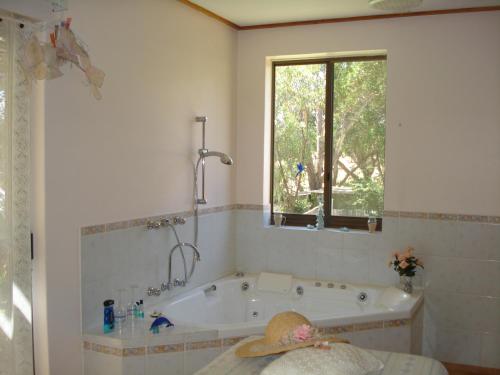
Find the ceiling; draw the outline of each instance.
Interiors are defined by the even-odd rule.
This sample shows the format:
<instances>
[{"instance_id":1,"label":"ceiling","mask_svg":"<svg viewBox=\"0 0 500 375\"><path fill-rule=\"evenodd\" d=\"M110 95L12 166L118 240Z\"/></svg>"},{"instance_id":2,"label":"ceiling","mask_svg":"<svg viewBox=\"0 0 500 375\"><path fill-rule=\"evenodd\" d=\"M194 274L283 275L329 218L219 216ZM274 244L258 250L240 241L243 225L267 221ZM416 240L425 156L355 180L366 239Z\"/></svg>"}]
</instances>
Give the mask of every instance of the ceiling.
<instances>
[{"instance_id":1,"label":"ceiling","mask_svg":"<svg viewBox=\"0 0 500 375\"><path fill-rule=\"evenodd\" d=\"M33 18L37 20L48 20L53 16L52 11L51 0L0 0L0 11L15 12L13 13L21 14L24 16Z\"/></svg>"},{"instance_id":2,"label":"ceiling","mask_svg":"<svg viewBox=\"0 0 500 375\"><path fill-rule=\"evenodd\" d=\"M288 22L351 17L387 14L391 12L377 10L370 7L367 0L190 0L191 3L198 5L222 17L239 26L246 26ZM500 6L500 0L423 0L423 4L411 11L425 11L489 6Z\"/></svg>"}]
</instances>

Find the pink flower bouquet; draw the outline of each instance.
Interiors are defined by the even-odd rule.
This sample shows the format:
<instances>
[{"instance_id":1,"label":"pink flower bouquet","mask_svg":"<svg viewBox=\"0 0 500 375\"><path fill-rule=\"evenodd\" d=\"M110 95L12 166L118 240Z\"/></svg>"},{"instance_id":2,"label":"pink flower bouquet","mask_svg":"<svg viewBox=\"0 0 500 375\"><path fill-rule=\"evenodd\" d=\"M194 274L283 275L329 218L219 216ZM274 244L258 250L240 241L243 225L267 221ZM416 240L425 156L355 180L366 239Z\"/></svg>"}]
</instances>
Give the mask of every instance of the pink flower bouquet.
<instances>
[{"instance_id":1,"label":"pink flower bouquet","mask_svg":"<svg viewBox=\"0 0 500 375\"><path fill-rule=\"evenodd\" d=\"M424 268L422 262L417 258L413 255L414 249L409 247L403 252L396 252L392 254L393 258L389 262L389 267L393 267L394 270L401 276L407 276L411 277L415 276L416 271L417 267Z\"/></svg>"}]
</instances>

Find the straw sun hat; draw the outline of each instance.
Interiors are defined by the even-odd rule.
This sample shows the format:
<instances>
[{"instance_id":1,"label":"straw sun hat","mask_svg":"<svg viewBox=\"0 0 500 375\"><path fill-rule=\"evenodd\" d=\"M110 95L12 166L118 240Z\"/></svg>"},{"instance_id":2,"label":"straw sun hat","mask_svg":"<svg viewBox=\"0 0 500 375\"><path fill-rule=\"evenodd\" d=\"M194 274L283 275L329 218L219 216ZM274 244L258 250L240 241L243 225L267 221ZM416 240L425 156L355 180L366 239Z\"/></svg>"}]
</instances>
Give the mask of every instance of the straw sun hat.
<instances>
[{"instance_id":1,"label":"straw sun hat","mask_svg":"<svg viewBox=\"0 0 500 375\"><path fill-rule=\"evenodd\" d=\"M266 327L264 338L249 342L239 347L236 351L237 357L256 357L282 353L291 350L313 346L325 346L332 342L338 342L349 343L349 341L331 336L324 336L320 335L317 329L313 327L310 321L302 315L291 311L276 314L271 320Z\"/></svg>"}]
</instances>

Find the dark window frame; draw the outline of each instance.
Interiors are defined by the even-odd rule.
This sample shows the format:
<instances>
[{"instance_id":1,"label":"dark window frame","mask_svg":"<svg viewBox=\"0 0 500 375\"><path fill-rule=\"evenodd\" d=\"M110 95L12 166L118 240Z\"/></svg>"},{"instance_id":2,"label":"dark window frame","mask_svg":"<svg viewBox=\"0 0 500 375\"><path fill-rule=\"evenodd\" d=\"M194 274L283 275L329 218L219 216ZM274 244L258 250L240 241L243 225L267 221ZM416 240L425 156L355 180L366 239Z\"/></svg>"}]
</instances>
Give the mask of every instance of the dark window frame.
<instances>
[{"instance_id":1,"label":"dark window frame","mask_svg":"<svg viewBox=\"0 0 500 375\"><path fill-rule=\"evenodd\" d=\"M275 89L276 67L281 66L316 64L326 64L325 123L325 138L324 195L325 227L332 228L346 227L351 229L368 230L367 221L369 217L335 216L331 215L332 209L331 205L332 201L332 187L331 183L332 163L333 127L333 93L334 85L333 74L334 64L339 62L370 61L387 60L387 55L376 55L372 56L358 56L300 60L276 61L272 62L271 115L271 148L270 195L271 217L271 224L274 225L274 157L275 135ZM284 225L291 226L301 226L314 225L316 221L316 216L299 214L282 213L286 220ZM377 231L382 231L382 218L377 218Z\"/></svg>"}]
</instances>

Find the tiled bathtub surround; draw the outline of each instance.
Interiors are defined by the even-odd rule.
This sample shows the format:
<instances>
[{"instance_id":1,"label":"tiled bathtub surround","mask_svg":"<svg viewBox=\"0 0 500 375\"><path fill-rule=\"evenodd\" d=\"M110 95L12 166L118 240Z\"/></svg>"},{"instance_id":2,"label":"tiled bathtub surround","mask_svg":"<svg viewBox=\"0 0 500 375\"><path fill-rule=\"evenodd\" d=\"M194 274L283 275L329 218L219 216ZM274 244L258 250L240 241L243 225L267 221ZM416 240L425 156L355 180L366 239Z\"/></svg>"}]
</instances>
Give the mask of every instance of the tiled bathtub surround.
<instances>
[{"instance_id":1,"label":"tiled bathtub surround","mask_svg":"<svg viewBox=\"0 0 500 375\"><path fill-rule=\"evenodd\" d=\"M96 232L87 228L83 230L81 247L82 265L82 294L83 328L84 332L98 327L102 319L102 302L109 298L117 299L117 289L126 287L127 291L123 297L129 302L129 286L138 285L139 298L145 299L145 303L156 301L157 297L145 298L144 291L149 286L157 287L168 279L168 259L170 250L175 244L174 234L171 229L147 230L145 225L146 219L139 224L134 220L127 224L103 225L101 231ZM190 283L185 287L178 287L166 294L172 296L234 272L235 252L234 232L235 214L233 210L221 209L200 215L200 226L199 233L201 261L197 263L196 270ZM193 217L188 217L186 224L176 226L181 241L193 242ZM183 278L183 268L179 252L174 255L172 280L177 277ZM189 249L186 253L189 268L191 259Z\"/></svg>"},{"instance_id":2,"label":"tiled bathtub surround","mask_svg":"<svg viewBox=\"0 0 500 375\"><path fill-rule=\"evenodd\" d=\"M263 271L291 273L299 277L385 285L397 284L399 276L386 266L391 252L411 245L424 260L426 269L416 277L416 283L425 285L425 313L424 354L449 362L469 364L487 367L500 367L500 227L497 217L424 213L386 212L382 232L373 234L355 231L345 233L335 230L311 231L300 228L277 228L264 226L261 212L246 210L237 210L236 238L237 248L236 265L238 270L256 273Z\"/></svg>"},{"instance_id":3,"label":"tiled bathtub surround","mask_svg":"<svg viewBox=\"0 0 500 375\"><path fill-rule=\"evenodd\" d=\"M425 330L423 341L424 354L446 361L500 368L500 217L490 216L429 213L385 212L382 233L352 232L345 233L334 230L310 231L300 228L276 228L265 225L261 205L231 205L208 209L200 219L200 238L202 245L202 260L189 287L177 289L172 295L213 280L236 270L252 272L268 271L292 273L297 277L386 285L397 284L398 276L386 266L392 250L412 245L425 262L426 269L417 278L417 283L426 285ZM88 327L101 320L102 299L117 296L113 293L117 288L139 283L141 287L158 284L166 278L168 253L172 245L173 234L165 229L151 232L144 229L146 219L140 219L82 228L82 273L83 319L84 327ZM179 229L182 240L192 241L192 217ZM180 270L179 263L174 268Z\"/></svg>"},{"instance_id":4,"label":"tiled bathtub surround","mask_svg":"<svg viewBox=\"0 0 500 375\"><path fill-rule=\"evenodd\" d=\"M176 337L182 340L184 336L172 335L160 335L147 338L145 345L141 346L129 347L125 341L125 347L118 345L113 346L101 343L106 338L91 336L85 336L83 344L85 359L85 375L190 375L208 363L214 358L245 337L235 337L222 339L218 338L199 341L184 341L180 343L175 343ZM421 341L421 323L422 307L414 315L412 319L378 321L323 328L319 330L326 334L332 334L349 339L352 344L372 349L419 354ZM163 344L156 344L154 342L164 340L171 343Z\"/></svg>"}]
</instances>

